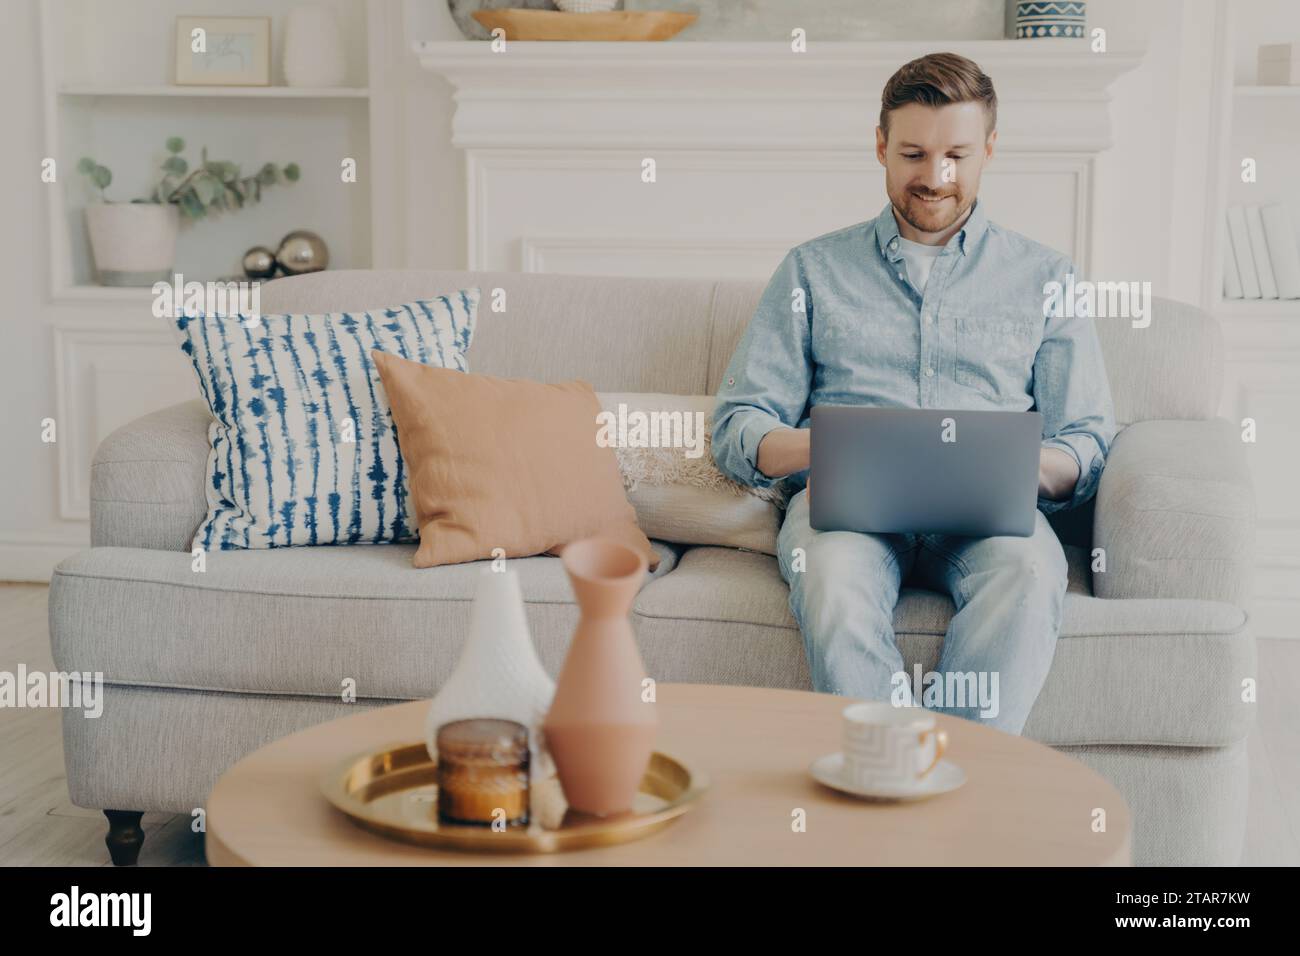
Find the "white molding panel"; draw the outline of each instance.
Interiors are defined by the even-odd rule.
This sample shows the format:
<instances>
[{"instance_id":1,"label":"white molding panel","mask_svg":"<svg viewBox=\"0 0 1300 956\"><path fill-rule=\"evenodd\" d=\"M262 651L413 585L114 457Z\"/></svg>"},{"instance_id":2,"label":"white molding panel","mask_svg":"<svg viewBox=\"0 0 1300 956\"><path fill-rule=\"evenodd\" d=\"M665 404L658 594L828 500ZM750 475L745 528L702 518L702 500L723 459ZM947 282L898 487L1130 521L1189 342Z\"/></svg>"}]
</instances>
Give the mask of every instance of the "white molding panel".
<instances>
[{"instance_id":1,"label":"white molding panel","mask_svg":"<svg viewBox=\"0 0 1300 956\"><path fill-rule=\"evenodd\" d=\"M596 244L609 237L639 235L649 242L718 243L735 236L765 236L789 246L876 215L884 204L883 175L873 155L880 88L898 65L927 51L928 44L908 42L822 42L797 55L785 43L743 42L558 44L513 42L497 53L491 44L450 42L417 44L423 67L447 78L456 90L451 143L466 150L468 268L526 269L525 241L557 233ZM1111 144L1108 87L1141 59L1133 54L1093 54L1085 41L1038 42L988 41L950 44L955 51L973 57L996 79L999 97L999 141L981 190L994 220L1067 252L1085 274L1092 257L1093 158ZM624 274L678 274L679 266L668 257L629 260ZM765 248L740 265L723 258L728 268L753 276L772 261ZM642 181L642 162L655 160L655 182Z\"/></svg>"},{"instance_id":2,"label":"white molding panel","mask_svg":"<svg viewBox=\"0 0 1300 956\"><path fill-rule=\"evenodd\" d=\"M96 447L113 430L140 416L196 396L196 381L175 341L165 328L155 331L99 328L86 324L57 325L53 330L56 385L57 440L59 465L59 515L66 520L88 520L91 465Z\"/></svg>"},{"instance_id":3,"label":"white molding panel","mask_svg":"<svg viewBox=\"0 0 1300 956\"><path fill-rule=\"evenodd\" d=\"M607 235L603 236L525 236L521 241L521 260L519 272L603 275L626 275L640 269L653 269L656 275L684 277L767 278L791 245L783 240L759 240L747 237L714 237L698 240Z\"/></svg>"},{"instance_id":4,"label":"white molding panel","mask_svg":"<svg viewBox=\"0 0 1300 956\"><path fill-rule=\"evenodd\" d=\"M898 66L933 49L927 42L813 42L800 54L784 42L584 43L509 42L497 53L490 44L448 41L417 44L422 66L447 78L458 92L452 142L459 147L620 147L766 149L872 149L881 87ZM1020 41L944 42L944 48L974 58L998 85L1000 141L1007 149L1094 152L1111 144L1106 90L1118 76L1138 65L1140 56L1118 53L1094 54L1084 40Z\"/></svg>"},{"instance_id":5,"label":"white molding panel","mask_svg":"<svg viewBox=\"0 0 1300 956\"><path fill-rule=\"evenodd\" d=\"M610 262L604 242L622 236L660 249L666 243L731 250L721 261L728 275L767 277L778 261L768 253L772 243L789 248L815 236L876 216L884 204L883 173L872 154L831 150L778 151L654 150L656 182L643 183L640 173L644 153L620 149L597 150L524 148L467 150L467 262L470 269L529 270L530 247L563 224L563 240L575 249L584 241ZM1087 273L1091 259L1093 163L1091 154L1006 152L999 155L985 172L981 192L993 218L1002 225L1033 236L1072 256L1081 273ZM622 256L622 275L705 275L698 268L682 274L679 258ZM549 264L547 271L606 272L599 262L584 265L575 255L564 267ZM766 236L762 243L733 239Z\"/></svg>"}]
</instances>

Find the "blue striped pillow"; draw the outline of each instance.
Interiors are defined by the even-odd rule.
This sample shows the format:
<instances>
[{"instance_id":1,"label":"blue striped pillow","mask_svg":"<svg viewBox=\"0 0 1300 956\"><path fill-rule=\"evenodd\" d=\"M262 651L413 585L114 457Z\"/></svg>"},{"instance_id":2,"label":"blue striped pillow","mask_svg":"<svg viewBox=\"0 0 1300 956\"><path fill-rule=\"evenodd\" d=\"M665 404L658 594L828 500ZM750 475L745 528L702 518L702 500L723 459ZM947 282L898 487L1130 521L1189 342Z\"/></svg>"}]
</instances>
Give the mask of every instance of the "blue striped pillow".
<instances>
[{"instance_id":1,"label":"blue striped pillow","mask_svg":"<svg viewBox=\"0 0 1300 956\"><path fill-rule=\"evenodd\" d=\"M182 349L190 359L212 414L206 495L209 512L194 536L192 547L213 550L412 541L419 536L389 404L369 353L376 349L434 366L467 371L465 354L472 340L480 291L474 288L382 310L310 315L263 315L258 322L243 322L239 317L182 313L175 323Z\"/></svg>"}]
</instances>

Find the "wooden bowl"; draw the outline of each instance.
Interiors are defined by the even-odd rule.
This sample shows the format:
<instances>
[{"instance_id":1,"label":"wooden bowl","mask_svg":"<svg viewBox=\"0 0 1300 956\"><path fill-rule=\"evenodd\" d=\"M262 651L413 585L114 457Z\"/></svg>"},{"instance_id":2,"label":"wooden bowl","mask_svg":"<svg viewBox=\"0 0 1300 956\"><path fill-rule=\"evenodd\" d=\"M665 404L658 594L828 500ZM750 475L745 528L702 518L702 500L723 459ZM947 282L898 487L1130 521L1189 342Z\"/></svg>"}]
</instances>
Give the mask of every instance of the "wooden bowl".
<instances>
[{"instance_id":1,"label":"wooden bowl","mask_svg":"<svg viewBox=\"0 0 1300 956\"><path fill-rule=\"evenodd\" d=\"M574 41L661 41L676 35L697 19L697 14L677 11L615 11L599 13L567 13L558 11L507 8L475 11L471 16L490 32L498 27L504 29L507 40Z\"/></svg>"}]
</instances>

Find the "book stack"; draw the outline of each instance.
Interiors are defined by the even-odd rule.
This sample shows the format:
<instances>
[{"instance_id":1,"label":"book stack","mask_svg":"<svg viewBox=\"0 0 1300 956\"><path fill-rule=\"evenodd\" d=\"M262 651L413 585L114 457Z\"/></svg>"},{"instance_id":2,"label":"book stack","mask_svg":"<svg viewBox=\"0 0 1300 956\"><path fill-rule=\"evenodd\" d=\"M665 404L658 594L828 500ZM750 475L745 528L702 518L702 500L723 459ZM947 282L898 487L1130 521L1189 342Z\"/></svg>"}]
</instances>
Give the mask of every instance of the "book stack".
<instances>
[{"instance_id":1,"label":"book stack","mask_svg":"<svg viewBox=\"0 0 1300 956\"><path fill-rule=\"evenodd\" d=\"M1228 239L1224 244L1224 298L1229 299L1300 299L1300 253L1295 232L1286 207L1278 203L1264 206L1230 206L1227 211Z\"/></svg>"}]
</instances>

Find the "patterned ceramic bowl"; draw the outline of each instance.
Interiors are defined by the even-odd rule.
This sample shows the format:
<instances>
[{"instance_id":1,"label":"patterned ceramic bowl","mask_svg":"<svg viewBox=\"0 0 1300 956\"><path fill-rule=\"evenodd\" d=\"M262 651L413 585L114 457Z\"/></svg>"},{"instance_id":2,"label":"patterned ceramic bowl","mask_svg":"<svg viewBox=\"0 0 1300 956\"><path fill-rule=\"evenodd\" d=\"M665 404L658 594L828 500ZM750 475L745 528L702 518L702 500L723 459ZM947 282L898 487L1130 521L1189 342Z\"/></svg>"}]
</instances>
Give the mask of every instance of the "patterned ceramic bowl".
<instances>
[{"instance_id":1,"label":"patterned ceramic bowl","mask_svg":"<svg viewBox=\"0 0 1300 956\"><path fill-rule=\"evenodd\" d=\"M1081 38L1085 36L1086 16L1086 2L1057 2L1014 2L1015 13L1014 38Z\"/></svg>"}]
</instances>

